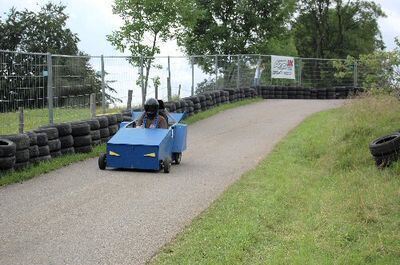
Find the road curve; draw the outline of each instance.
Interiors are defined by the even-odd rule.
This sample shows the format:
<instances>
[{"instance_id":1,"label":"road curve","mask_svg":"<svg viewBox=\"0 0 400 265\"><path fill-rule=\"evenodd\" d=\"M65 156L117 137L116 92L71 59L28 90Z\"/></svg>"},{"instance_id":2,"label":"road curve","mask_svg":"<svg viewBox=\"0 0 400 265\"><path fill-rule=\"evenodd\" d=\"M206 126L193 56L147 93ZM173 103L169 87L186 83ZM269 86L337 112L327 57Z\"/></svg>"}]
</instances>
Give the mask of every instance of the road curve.
<instances>
[{"instance_id":1,"label":"road curve","mask_svg":"<svg viewBox=\"0 0 400 265\"><path fill-rule=\"evenodd\" d=\"M271 151L274 145L306 117L313 113L342 105L343 100L266 100L261 102L229 110L190 126L188 134L188 150L184 153L181 165L172 167L170 174L112 170L100 171L97 166L97 159L90 159L35 178L20 184L15 184L0 188L0 264L142 264L149 260L164 244L168 242L227 188L246 171L252 168Z\"/></svg>"}]
</instances>

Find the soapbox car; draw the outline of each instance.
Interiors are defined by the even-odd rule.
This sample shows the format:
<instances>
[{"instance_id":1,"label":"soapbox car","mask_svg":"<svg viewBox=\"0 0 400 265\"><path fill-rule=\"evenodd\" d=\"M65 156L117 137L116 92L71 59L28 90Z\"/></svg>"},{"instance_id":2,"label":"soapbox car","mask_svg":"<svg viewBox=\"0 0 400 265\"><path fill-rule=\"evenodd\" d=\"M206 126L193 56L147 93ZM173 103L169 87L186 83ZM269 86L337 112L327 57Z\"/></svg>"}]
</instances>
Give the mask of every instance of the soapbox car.
<instances>
[{"instance_id":1,"label":"soapbox car","mask_svg":"<svg viewBox=\"0 0 400 265\"><path fill-rule=\"evenodd\" d=\"M136 121L144 112L132 112L132 122L122 122L119 129L115 135L107 142L106 153L100 154L98 162L99 168L103 170L107 168L130 169L157 171L163 169L164 173L170 173L171 163L178 164L181 162L182 153L186 148L187 125L180 123L185 114L183 113L168 113L167 121L169 126L169 129L150 129L136 128Z\"/></svg>"}]
</instances>

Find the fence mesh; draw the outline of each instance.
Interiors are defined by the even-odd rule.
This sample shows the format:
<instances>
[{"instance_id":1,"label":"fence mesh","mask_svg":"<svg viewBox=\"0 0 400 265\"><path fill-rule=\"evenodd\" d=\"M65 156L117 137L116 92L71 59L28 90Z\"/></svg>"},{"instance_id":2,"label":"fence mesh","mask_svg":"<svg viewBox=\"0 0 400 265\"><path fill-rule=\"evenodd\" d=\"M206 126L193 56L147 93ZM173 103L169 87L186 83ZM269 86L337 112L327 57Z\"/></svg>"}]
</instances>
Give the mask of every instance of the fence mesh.
<instances>
[{"instance_id":1,"label":"fence mesh","mask_svg":"<svg viewBox=\"0 0 400 265\"><path fill-rule=\"evenodd\" d=\"M342 60L295 58L296 79L271 79L271 55L232 55L160 56L151 58L141 57L115 56L70 56L0 51L0 119L1 125L0 134L17 133L19 128L18 113L19 107L23 107L25 116L25 131L51 122L51 113L53 122L73 121L90 118L90 95L95 93L95 103L98 113L113 111L117 108L126 108L128 97L128 91L133 90L131 107L139 107L145 98L154 97L165 100L182 98L208 90L231 88L240 88L252 86L283 85L311 87L352 86L362 85L362 79L369 69L358 69L356 64L348 65L344 75L337 76L335 64ZM48 95L48 91L52 92L52 107ZM49 83L53 85L48 90Z\"/></svg>"}]
</instances>

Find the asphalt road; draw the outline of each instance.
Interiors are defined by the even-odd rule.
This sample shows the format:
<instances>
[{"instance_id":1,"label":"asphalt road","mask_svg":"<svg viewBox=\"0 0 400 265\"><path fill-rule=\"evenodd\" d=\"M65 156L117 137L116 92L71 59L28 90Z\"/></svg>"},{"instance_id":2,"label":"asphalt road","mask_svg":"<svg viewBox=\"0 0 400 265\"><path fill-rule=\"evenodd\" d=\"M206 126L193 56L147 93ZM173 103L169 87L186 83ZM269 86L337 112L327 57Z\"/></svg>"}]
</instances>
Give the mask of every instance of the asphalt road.
<instances>
[{"instance_id":1,"label":"asphalt road","mask_svg":"<svg viewBox=\"0 0 400 265\"><path fill-rule=\"evenodd\" d=\"M149 260L163 245L171 240L179 232L197 215L209 206L223 191L246 171L252 168L271 151L274 145L306 117L315 112L339 106L344 101L336 100L268 100L226 111L190 126L188 134L188 150L184 153L181 165L172 167L170 174L112 170L100 171L97 166L97 159L90 159L38 177L20 184L15 184L0 188L0 264L142 264Z\"/></svg>"}]
</instances>

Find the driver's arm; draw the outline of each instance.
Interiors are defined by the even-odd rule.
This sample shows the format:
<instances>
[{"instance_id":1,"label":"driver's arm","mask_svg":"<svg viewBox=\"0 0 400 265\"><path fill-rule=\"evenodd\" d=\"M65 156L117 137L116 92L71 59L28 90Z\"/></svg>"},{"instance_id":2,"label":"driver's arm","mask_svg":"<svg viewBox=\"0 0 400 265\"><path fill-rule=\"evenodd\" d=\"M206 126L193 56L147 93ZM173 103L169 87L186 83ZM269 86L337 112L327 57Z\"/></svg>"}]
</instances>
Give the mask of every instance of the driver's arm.
<instances>
[{"instance_id":1,"label":"driver's arm","mask_svg":"<svg viewBox=\"0 0 400 265\"><path fill-rule=\"evenodd\" d=\"M168 125L165 119L165 118L160 115L159 116L158 128L167 129L168 129Z\"/></svg>"}]
</instances>

